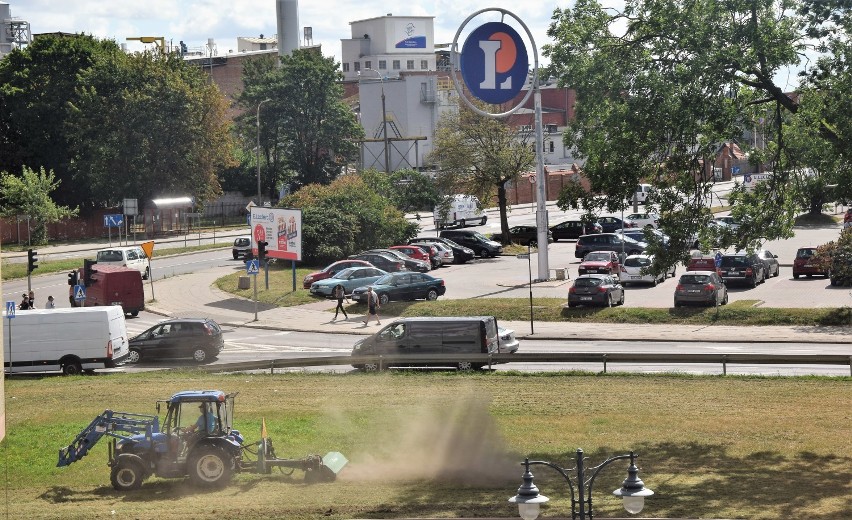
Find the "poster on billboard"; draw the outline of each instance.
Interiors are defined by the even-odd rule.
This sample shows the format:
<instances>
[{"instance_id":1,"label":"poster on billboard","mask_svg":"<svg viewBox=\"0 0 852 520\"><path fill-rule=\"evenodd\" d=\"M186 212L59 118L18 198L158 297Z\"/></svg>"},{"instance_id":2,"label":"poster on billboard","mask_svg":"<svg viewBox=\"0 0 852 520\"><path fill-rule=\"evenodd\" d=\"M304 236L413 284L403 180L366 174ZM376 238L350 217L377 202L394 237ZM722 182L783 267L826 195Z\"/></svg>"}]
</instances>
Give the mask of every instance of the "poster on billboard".
<instances>
[{"instance_id":1,"label":"poster on billboard","mask_svg":"<svg viewBox=\"0 0 852 520\"><path fill-rule=\"evenodd\" d=\"M266 241L267 257L272 258L301 261L302 257L302 227L301 210L294 209L265 208L256 206L251 208L250 219L250 225L252 232L252 251L257 254L257 241Z\"/></svg>"}]
</instances>

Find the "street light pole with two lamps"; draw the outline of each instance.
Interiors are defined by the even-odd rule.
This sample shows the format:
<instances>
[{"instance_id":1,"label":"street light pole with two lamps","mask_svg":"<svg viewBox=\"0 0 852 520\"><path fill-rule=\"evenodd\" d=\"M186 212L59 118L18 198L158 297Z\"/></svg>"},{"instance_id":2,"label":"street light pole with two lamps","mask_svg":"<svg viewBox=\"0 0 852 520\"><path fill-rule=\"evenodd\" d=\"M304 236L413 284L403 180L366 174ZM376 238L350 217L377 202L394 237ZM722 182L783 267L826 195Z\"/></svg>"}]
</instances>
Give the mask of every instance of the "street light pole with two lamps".
<instances>
[{"instance_id":1,"label":"street light pole with two lamps","mask_svg":"<svg viewBox=\"0 0 852 520\"><path fill-rule=\"evenodd\" d=\"M622 497L625 510L631 514L638 514L644 508L644 498L655 494L652 490L645 488L643 481L638 477L638 469L635 463L635 455L632 451L628 454L610 457L599 465L586 469L583 450L578 448L576 452L576 468L566 469L549 462L524 460L525 469L523 483L518 489L517 495L509 499L509 502L518 504L520 517L524 520L536 520L540 512L540 504L548 502L549 498L541 494L533 482L533 476L529 468L533 465L544 465L556 470L568 484L571 495L572 511L572 519L589 520L593 519L592 496L594 480L602 469L615 461L629 459L628 474L621 487L613 491L613 495ZM570 473L576 471L576 480L572 480ZM585 476L587 471L591 472L590 477Z\"/></svg>"},{"instance_id":2,"label":"street light pole with two lamps","mask_svg":"<svg viewBox=\"0 0 852 520\"><path fill-rule=\"evenodd\" d=\"M257 184L258 206L262 206L261 172L260 163L260 120L259 118L261 106L265 103L273 100L268 98L259 102L257 106L256 120L257 140L256 156L257 164Z\"/></svg>"},{"instance_id":3,"label":"street light pole with two lamps","mask_svg":"<svg viewBox=\"0 0 852 520\"><path fill-rule=\"evenodd\" d=\"M365 68L365 69L376 73L381 81L381 97L382 113L383 131L384 151L385 173L390 173L389 150L389 145L387 129L387 124L386 107L384 85L384 78L378 70L370 68ZM361 71L358 71L358 75L361 76Z\"/></svg>"}]
</instances>

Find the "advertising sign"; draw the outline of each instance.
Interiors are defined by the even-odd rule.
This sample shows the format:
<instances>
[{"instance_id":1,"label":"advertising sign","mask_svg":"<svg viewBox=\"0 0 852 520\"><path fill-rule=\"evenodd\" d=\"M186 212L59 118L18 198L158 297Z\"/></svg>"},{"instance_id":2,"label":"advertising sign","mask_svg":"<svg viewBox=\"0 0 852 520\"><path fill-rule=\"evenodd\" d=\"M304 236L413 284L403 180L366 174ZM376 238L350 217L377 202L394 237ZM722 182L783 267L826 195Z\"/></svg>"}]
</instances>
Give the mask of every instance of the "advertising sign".
<instances>
[{"instance_id":1,"label":"advertising sign","mask_svg":"<svg viewBox=\"0 0 852 520\"><path fill-rule=\"evenodd\" d=\"M490 22L480 26L470 34L463 45L460 60L460 67L464 81L472 95L486 103L499 104L512 100L520 91L524 85L529 71L529 60L526 47L519 34L510 26L501 22Z\"/></svg>"},{"instance_id":2,"label":"advertising sign","mask_svg":"<svg viewBox=\"0 0 852 520\"><path fill-rule=\"evenodd\" d=\"M425 24L418 24L413 21L401 21L396 23L394 35L396 40L394 46L397 49L426 49L427 38L424 32Z\"/></svg>"},{"instance_id":3,"label":"advertising sign","mask_svg":"<svg viewBox=\"0 0 852 520\"><path fill-rule=\"evenodd\" d=\"M250 225L252 232L252 248L255 255L257 254L257 241L266 241L267 257L291 260L302 260L302 233L301 210L294 209L265 208L256 206L251 208L250 219Z\"/></svg>"}]
</instances>

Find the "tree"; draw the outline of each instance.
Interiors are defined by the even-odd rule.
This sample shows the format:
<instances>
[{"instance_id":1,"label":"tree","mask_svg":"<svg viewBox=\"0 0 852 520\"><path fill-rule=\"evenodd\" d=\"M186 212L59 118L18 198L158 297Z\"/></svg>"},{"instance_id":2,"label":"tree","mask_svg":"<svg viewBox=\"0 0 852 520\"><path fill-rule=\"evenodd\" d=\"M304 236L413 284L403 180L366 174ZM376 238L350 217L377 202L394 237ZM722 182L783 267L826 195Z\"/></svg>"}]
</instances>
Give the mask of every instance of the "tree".
<instances>
[{"instance_id":1,"label":"tree","mask_svg":"<svg viewBox=\"0 0 852 520\"><path fill-rule=\"evenodd\" d=\"M339 64L311 49L302 49L282 58L280 68L273 59L252 60L246 64L243 77L245 88L238 103L248 111L239 119L239 131L247 148L254 149L256 142L257 107L266 99L272 100L261 106L260 121L261 150L266 167L263 173L263 191L270 195L277 193L275 186L282 182L292 184L294 188L314 183L328 184L343 172L347 164L355 160L358 150L356 143L364 134L352 111L342 100L343 93Z\"/></svg>"},{"instance_id":2,"label":"tree","mask_svg":"<svg viewBox=\"0 0 852 520\"><path fill-rule=\"evenodd\" d=\"M40 245L47 244L48 240L46 225L70 217L77 216L78 208L73 209L57 205L49 195L59 187L60 181L56 180L53 172L46 172L42 167L37 173L24 165L20 178L6 171L0 172L0 197L3 217L15 217L19 215L28 215L29 219L36 224L31 231L31 240L34 245Z\"/></svg>"},{"instance_id":3,"label":"tree","mask_svg":"<svg viewBox=\"0 0 852 520\"><path fill-rule=\"evenodd\" d=\"M475 195L482 201L491 201L496 187L497 198L504 244L509 242L508 232L506 184L519 178L520 174L531 169L534 165L535 155L528 142L529 133L519 134L504 121L480 115L466 107L460 107L458 111L448 111L441 117L435 137L435 145L430 157L440 168L437 178L438 185L444 194L461 193Z\"/></svg>"},{"instance_id":4,"label":"tree","mask_svg":"<svg viewBox=\"0 0 852 520\"><path fill-rule=\"evenodd\" d=\"M388 198L394 206L404 213L415 210L431 210L439 200L438 192L434 181L427 175L412 169L403 169L394 171L389 174L372 169L364 171L360 174L364 181L374 191Z\"/></svg>"},{"instance_id":5,"label":"tree","mask_svg":"<svg viewBox=\"0 0 852 520\"><path fill-rule=\"evenodd\" d=\"M773 80L783 68L796 65L809 47L802 14L794 9L804 2L789 0L699 0L691 2L627 0L622 11L603 8L595 0L578 0L573 9L556 9L548 34L556 41L543 51L551 60L551 73L577 92L576 117L565 134L566 145L576 148L592 187L592 193L567 193L559 200L562 207L583 207L591 212L622 209L639 181L651 181L657 188L663 226L672 236L672 248L655 250L666 266L683 259L689 238L711 217L708 207L711 182L706 174L720 144L734 139L744 146L743 134L766 120L776 143L762 156L759 150L749 150L754 160L766 160L776 174L752 193L737 193L734 214L746 220L738 235L723 236L723 246L733 245L742 249L757 247L761 240L789 237L795 210L791 168L783 163L783 115L795 114L800 107L796 97L787 95Z\"/></svg>"},{"instance_id":6,"label":"tree","mask_svg":"<svg viewBox=\"0 0 852 520\"><path fill-rule=\"evenodd\" d=\"M346 175L328 185L312 184L279 201L282 207L301 209L303 230L302 244L303 260L309 263L324 263L341 259L368 249L385 247L406 242L417 234L417 226L407 221L399 210L392 206L388 199L373 191L360 176Z\"/></svg>"}]
</instances>

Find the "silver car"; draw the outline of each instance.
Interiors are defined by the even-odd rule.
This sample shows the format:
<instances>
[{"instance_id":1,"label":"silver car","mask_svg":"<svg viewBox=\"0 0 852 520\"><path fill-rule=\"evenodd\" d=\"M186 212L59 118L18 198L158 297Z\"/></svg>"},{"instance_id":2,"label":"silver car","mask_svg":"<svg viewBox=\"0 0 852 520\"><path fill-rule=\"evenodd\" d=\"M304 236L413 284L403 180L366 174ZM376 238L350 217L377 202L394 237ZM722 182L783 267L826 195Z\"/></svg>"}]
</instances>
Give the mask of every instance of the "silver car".
<instances>
[{"instance_id":1,"label":"silver car","mask_svg":"<svg viewBox=\"0 0 852 520\"><path fill-rule=\"evenodd\" d=\"M765 268L765 278L776 277L780 275L780 265L778 261L778 256L767 250L762 250L757 253L758 257L763 261Z\"/></svg>"},{"instance_id":2,"label":"silver car","mask_svg":"<svg viewBox=\"0 0 852 520\"><path fill-rule=\"evenodd\" d=\"M621 267L619 276L621 283L625 286L630 283L647 283L655 286L660 282L666 280L669 276L674 277L676 268L672 266L665 271L656 275L650 274L649 270L654 261L654 255L630 255L624 261Z\"/></svg>"}]
</instances>

